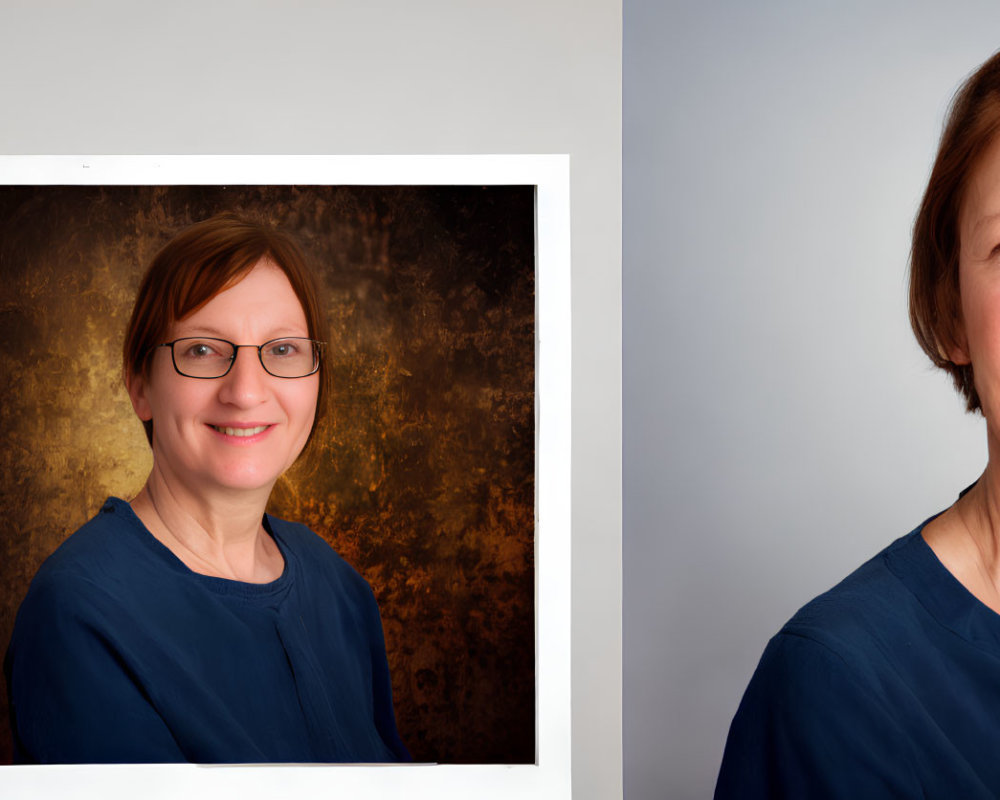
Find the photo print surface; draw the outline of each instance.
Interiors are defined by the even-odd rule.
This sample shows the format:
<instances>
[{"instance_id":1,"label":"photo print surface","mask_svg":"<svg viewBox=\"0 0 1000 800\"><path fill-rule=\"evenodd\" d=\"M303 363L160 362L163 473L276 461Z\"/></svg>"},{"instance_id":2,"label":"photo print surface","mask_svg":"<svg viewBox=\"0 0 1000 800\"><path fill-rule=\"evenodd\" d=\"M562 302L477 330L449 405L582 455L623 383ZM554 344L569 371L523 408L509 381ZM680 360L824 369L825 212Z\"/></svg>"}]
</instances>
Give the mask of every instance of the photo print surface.
<instances>
[{"instance_id":1,"label":"photo print surface","mask_svg":"<svg viewBox=\"0 0 1000 800\"><path fill-rule=\"evenodd\" d=\"M386 640L398 726L414 760L447 763L532 763L535 758L535 195L533 186L0 186L0 328L4 342L0 370L7 392L0 409L0 505L6 524L0 539L0 640L7 645L18 606L39 564L111 495L128 499L141 487L150 466L150 451L121 381L121 340L140 276L159 247L179 229L220 212L234 210L264 219L294 236L308 255L327 296L333 389L326 418L308 450L275 487L268 512L309 525L369 581L379 603ZM5 695L0 704L0 759L9 763L12 753Z\"/></svg>"}]
</instances>

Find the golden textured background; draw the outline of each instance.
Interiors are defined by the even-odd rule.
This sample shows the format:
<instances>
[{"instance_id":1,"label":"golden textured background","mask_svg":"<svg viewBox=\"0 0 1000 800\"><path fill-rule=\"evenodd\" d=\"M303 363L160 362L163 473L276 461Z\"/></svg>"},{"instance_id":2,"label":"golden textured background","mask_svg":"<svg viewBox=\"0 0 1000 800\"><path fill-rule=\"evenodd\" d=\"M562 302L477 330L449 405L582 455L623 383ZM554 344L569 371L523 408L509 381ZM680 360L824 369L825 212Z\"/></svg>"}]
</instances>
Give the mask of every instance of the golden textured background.
<instances>
[{"instance_id":1,"label":"golden textured background","mask_svg":"<svg viewBox=\"0 0 1000 800\"><path fill-rule=\"evenodd\" d=\"M416 761L528 764L534 760L534 190L528 187L63 187L0 187L0 373L5 391L0 407L0 572L5 590L0 608L0 642L8 642L17 608L39 563L98 509L108 494L129 498L141 487L152 461L120 379L120 342L141 273L159 247L183 226L224 210L243 210L265 217L297 237L321 273L328 296L333 389L329 416L308 452L274 490L269 512L310 525L369 580L378 599L384 623L399 729ZM0 759L11 755L6 696L0 706Z\"/></svg>"}]
</instances>

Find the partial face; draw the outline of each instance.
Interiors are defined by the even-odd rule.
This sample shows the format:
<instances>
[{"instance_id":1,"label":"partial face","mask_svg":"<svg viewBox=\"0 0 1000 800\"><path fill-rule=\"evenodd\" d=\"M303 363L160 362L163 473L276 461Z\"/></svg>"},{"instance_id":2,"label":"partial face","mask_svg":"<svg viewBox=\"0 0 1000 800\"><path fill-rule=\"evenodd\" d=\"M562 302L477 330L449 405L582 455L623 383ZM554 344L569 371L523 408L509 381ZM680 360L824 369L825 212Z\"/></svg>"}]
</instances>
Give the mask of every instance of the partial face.
<instances>
[{"instance_id":1,"label":"partial face","mask_svg":"<svg viewBox=\"0 0 1000 800\"><path fill-rule=\"evenodd\" d=\"M294 462L307 441L316 411L319 375L287 380L269 375L262 367L255 349L241 347L227 376L215 379L198 379L179 375L174 369L169 348L156 349L147 381L137 376L130 381L129 391L136 414L143 420L152 419L154 467L169 484L198 495L221 490L270 490L279 475ZM216 296L192 315L173 324L166 341L187 337L217 337L238 344L260 344L279 337L309 337L305 313L283 271L267 261L260 261L242 280Z\"/></svg>"}]
</instances>

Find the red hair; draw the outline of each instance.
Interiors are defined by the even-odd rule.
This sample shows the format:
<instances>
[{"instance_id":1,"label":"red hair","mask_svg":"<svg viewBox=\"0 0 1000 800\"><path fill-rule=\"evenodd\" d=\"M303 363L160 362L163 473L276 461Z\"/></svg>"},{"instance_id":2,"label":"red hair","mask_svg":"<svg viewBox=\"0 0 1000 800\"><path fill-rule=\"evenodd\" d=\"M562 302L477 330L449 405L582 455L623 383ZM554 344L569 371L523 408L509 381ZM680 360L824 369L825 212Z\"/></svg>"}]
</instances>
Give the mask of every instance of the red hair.
<instances>
[{"instance_id":1,"label":"red hair","mask_svg":"<svg viewBox=\"0 0 1000 800\"><path fill-rule=\"evenodd\" d=\"M963 394L969 411L982 410L971 364L955 364L948 353L959 343L962 322L959 271L960 242L958 220L968 181L983 154L1000 132L1000 55L999 51L978 68L961 86L952 102L929 181L914 225L910 264L910 286L909 309L911 326L921 347L935 365L950 373L957 389Z\"/></svg>"}]
</instances>

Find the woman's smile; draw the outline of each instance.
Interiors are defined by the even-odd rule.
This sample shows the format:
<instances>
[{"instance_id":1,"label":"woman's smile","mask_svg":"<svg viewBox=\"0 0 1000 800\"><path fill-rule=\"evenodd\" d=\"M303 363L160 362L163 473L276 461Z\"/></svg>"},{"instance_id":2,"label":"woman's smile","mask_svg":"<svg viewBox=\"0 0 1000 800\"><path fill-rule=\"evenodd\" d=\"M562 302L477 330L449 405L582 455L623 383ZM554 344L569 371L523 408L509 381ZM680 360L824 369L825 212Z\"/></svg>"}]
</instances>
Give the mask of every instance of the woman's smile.
<instances>
[{"instance_id":1,"label":"woman's smile","mask_svg":"<svg viewBox=\"0 0 1000 800\"><path fill-rule=\"evenodd\" d=\"M247 438L254 436L267 430L272 426L268 425L227 425L223 426L215 425L210 425L213 429L230 437Z\"/></svg>"}]
</instances>

